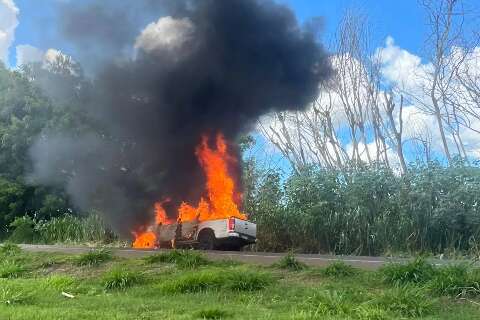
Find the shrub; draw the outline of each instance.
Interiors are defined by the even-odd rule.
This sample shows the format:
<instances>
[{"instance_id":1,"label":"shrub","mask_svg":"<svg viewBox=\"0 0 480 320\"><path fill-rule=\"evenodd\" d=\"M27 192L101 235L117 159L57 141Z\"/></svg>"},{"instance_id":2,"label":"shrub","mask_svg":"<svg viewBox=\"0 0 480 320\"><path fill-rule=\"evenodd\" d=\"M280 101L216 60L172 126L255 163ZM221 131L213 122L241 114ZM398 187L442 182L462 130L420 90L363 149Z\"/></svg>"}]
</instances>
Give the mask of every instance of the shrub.
<instances>
[{"instance_id":1,"label":"shrub","mask_svg":"<svg viewBox=\"0 0 480 320\"><path fill-rule=\"evenodd\" d=\"M182 269L194 269L200 266L208 265L209 261L201 254L197 252L189 250L169 250L171 251L164 252L146 257L145 261L150 264L155 263L174 263L178 267Z\"/></svg>"},{"instance_id":2,"label":"shrub","mask_svg":"<svg viewBox=\"0 0 480 320\"><path fill-rule=\"evenodd\" d=\"M104 274L102 283L106 290L124 290L136 284L141 283L143 277L139 274L122 268L116 268L111 270L110 270Z\"/></svg>"},{"instance_id":3,"label":"shrub","mask_svg":"<svg viewBox=\"0 0 480 320\"><path fill-rule=\"evenodd\" d=\"M4 261L0 263L0 278L15 278L19 276L23 273L25 272L25 268L17 262L12 260L4 260Z\"/></svg>"},{"instance_id":4,"label":"shrub","mask_svg":"<svg viewBox=\"0 0 480 320\"><path fill-rule=\"evenodd\" d=\"M349 265L342 261L337 261L332 263L324 269L322 273L327 276L332 277L338 278L341 277L346 277L354 275L358 273L358 270L352 266Z\"/></svg>"},{"instance_id":5,"label":"shrub","mask_svg":"<svg viewBox=\"0 0 480 320\"><path fill-rule=\"evenodd\" d=\"M433 265L429 263L425 260L421 258L418 258L414 260L405 264L396 263L392 263L385 266L380 269L380 272L385 282L390 283L398 284L419 283L425 283L433 278L435 275L436 270Z\"/></svg>"},{"instance_id":6,"label":"shrub","mask_svg":"<svg viewBox=\"0 0 480 320\"><path fill-rule=\"evenodd\" d=\"M230 315L225 311L220 309L214 308L210 308L208 309L200 310L194 314L194 318L205 319L214 319L214 320L227 318Z\"/></svg>"},{"instance_id":7,"label":"shrub","mask_svg":"<svg viewBox=\"0 0 480 320\"><path fill-rule=\"evenodd\" d=\"M109 261L113 259L112 253L111 252L104 249L99 249L101 250L92 250L87 253L82 254L80 255L74 259L74 263L79 266L97 266L105 262Z\"/></svg>"},{"instance_id":8,"label":"shrub","mask_svg":"<svg viewBox=\"0 0 480 320\"><path fill-rule=\"evenodd\" d=\"M307 265L296 259L292 252L290 252L281 259L274 265L279 268L294 271L298 271L303 270L307 268Z\"/></svg>"},{"instance_id":9,"label":"shrub","mask_svg":"<svg viewBox=\"0 0 480 320\"><path fill-rule=\"evenodd\" d=\"M375 300L375 304L383 309L400 315L406 317L422 317L428 315L433 312L434 306L436 301L425 294L425 290L421 288L412 286L399 286L385 291Z\"/></svg>"},{"instance_id":10,"label":"shrub","mask_svg":"<svg viewBox=\"0 0 480 320\"><path fill-rule=\"evenodd\" d=\"M14 229L8 240L14 243L33 243L35 236L34 225L34 221L29 216L17 217L9 226L14 228Z\"/></svg>"}]
</instances>

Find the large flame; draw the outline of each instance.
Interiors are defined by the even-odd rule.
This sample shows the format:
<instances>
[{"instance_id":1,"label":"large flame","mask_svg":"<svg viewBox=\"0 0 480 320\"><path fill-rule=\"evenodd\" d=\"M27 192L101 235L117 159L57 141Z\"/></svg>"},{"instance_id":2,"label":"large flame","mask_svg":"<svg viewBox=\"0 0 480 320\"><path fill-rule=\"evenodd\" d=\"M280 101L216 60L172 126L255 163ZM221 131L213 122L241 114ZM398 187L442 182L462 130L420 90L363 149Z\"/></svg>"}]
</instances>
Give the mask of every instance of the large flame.
<instances>
[{"instance_id":1,"label":"large flame","mask_svg":"<svg viewBox=\"0 0 480 320\"><path fill-rule=\"evenodd\" d=\"M201 198L197 206L193 206L183 201L178 209L178 216L176 220L168 217L163 207L164 204L170 201L169 197L154 204L155 212L155 221L157 225L162 224L172 224L176 222L204 221L229 218L234 217L241 219L246 220L247 216L238 209L243 195L238 191L235 181L230 174L229 168L238 166L238 161L233 155L229 154L227 144L223 135L220 132L216 137L216 149L210 148L209 143L208 136L203 136L200 144L195 151L197 157L206 177L205 196ZM139 248L153 248L156 243L156 236L154 232L147 231L142 233L134 233L135 239L132 247Z\"/></svg>"}]
</instances>

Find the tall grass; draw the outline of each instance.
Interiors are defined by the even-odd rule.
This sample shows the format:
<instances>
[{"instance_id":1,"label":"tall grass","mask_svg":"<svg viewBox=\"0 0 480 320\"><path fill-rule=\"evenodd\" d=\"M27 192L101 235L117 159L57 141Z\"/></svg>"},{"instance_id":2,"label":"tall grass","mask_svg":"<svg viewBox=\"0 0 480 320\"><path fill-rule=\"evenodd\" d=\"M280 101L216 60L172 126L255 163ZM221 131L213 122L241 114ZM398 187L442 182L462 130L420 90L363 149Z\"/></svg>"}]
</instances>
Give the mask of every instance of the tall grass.
<instances>
[{"instance_id":1,"label":"tall grass","mask_svg":"<svg viewBox=\"0 0 480 320\"><path fill-rule=\"evenodd\" d=\"M117 239L117 236L112 232L101 218L95 214L84 217L69 215L60 216L47 221L40 221L36 223L35 228L38 242L50 244L51 243L84 243L88 242L103 243L109 243Z\"/></svg>"},{"instance_id":2,"label":"tall grass","mask_svg":"<svg viewBox=\"0 0 480 320\"><path fill-rule=\"evenodd\" d=\"M270 171L246 175L257 180L245 184L251 189L244 192L249 198L245 200L246 210L258 225L258 249L267 251L294 249L299 252L371 255L379 255L391 252L426 252L436 254L454 251L479 255L480 227L480 163L457 161L446 167L436 163L425 165L411 165L404 177L379 166L347 168L340 170L328 170L315 167L307 167L284 179L279 173Z\"/></svg>"}]
</instances>

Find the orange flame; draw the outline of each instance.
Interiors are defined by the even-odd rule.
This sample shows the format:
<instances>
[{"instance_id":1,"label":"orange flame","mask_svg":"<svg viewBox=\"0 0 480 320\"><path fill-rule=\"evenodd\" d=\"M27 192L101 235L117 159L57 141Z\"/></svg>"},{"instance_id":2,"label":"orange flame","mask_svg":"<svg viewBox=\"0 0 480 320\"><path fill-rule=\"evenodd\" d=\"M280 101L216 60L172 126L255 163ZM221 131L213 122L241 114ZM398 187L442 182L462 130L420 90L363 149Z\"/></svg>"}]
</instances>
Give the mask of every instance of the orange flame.
<instances>
[{"instance_id":1,"label":"orange flame","mask_svg":"<svg viewBox=\"0 0 480 320\"><path fill-rule=\"evenodd\" d=\"M237 159L228 152L227 144L223 135L220 132L216 137L216 149L210 148L207 136L203 136L200 144L196 149L195 153L204 172L206 179L206 198L201 198L197 206L195 207L183 201L178 209L178 217L176 220L168 217L163 205L171 200L167 198L154 204L155 212L155 221L157 225L162 224L172 224L176 222L203 221L222 219L233 217L246 220L247 216L239 210L239 204L243 195L237 190L234 179L229 173L229 168L239 165ZM136 239L133 245L136 248L150 248L155 245L156 237L155 233L149 231L142 233L134 233Z\"/></svg>"},{"instance_id":2,"label":"orange flame","mask_svg":"<svg viewBox=\"0 0 480 320\"><path fill-rule=\"evenodd\" d=\"M137 233L133 233L135 237L135 241L133 242L132 247L137 248L155 248L156 242L156 238L157 238L154 232L148 231L149 232Z\"/></svg>"}]
</instances>

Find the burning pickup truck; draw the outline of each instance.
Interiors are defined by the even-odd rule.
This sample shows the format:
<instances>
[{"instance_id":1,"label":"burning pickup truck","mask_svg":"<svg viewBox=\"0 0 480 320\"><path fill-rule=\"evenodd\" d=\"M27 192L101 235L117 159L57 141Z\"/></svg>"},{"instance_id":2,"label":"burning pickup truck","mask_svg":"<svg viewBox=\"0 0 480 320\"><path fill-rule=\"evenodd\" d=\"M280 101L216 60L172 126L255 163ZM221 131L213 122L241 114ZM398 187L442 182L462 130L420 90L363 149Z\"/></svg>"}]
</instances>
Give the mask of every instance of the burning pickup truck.
<instances>
[{"instance_id":1,"label":"burning pickup truck","mask_svg":"<svg viewBox=\"0 0 480 320\"><path fill-rule=\"evenodd\" d=\"M182 223L178 222L173 224L161 225L157 226L155 232L159 247L168 247L170 244L173 248L186 247L191 247L204 250L214 250L216 249L237 251L246 245L252 244L256 242L256 225L251 222L233 217L226 219L209 220L200 222L196 221L190 221Z\"/></svg>"},{"instance_id":2,"label":"burning pickup truck","mask_svg":"<svg viewBox=\"0 0 480 320\"><path fill-rule=\"evenodd\" d=\"M151 223L140 232L132 232L135 237L132 247L139 248L174 247L189 246L207 250L220 249L237 250L256 241L256 225L248 220L246 214L240 211L241 195L228 167L238 165L238 160L229 152L227 144L222 134L217 134L215 148L210 147L206 135L202 140L196 151L199 162L204 171L206 181L205 196L201 197L196 206L185 202L174 202L168 197L154 204L154 213ZM165 207L173 207L175 214L168 215Z\"/></svg>"}]
</instances>

